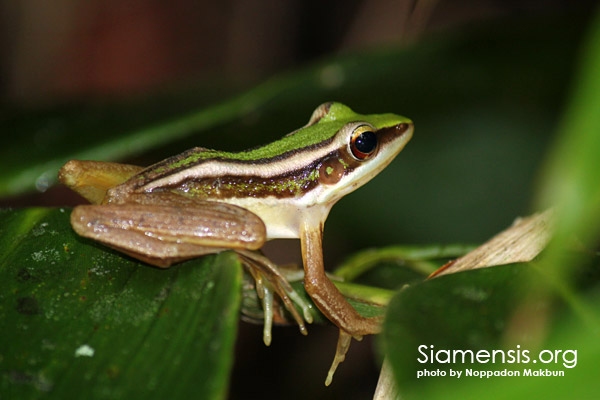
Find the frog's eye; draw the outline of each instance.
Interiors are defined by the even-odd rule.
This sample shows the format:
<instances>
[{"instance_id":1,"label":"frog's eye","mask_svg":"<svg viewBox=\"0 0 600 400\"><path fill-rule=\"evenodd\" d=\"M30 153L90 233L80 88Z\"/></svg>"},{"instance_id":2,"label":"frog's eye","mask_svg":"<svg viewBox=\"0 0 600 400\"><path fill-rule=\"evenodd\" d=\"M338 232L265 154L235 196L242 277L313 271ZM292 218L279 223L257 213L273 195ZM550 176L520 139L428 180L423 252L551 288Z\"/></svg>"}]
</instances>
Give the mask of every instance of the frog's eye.
<instances>
[{"instance_id":1,"label":"frog's eye","mask_svg":"<svg viewBox=\"0 0 600 400\"><path fill-rule=\"evenodd\" d=\"M365 125L361 125L353 131L349 145L352 155L358 160L366 160L376 152L378 145L378 140L376 135L373 131L372 127Z\"/></svg>"}]
</instances>

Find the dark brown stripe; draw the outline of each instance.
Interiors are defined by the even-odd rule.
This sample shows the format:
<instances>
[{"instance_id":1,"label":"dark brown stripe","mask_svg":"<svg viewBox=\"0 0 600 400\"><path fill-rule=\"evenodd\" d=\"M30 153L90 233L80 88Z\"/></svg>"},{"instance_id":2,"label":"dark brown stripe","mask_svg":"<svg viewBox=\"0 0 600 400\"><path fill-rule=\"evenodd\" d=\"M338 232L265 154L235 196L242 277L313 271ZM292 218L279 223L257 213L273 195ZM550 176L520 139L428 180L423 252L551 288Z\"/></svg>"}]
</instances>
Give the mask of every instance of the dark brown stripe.
<instances>
[{"instance_id":1,"label":"dark brown stripe","mask_svg":"<svg viewBox=\"0 0 600 400\"><path fill-rule=\"evenodd\" d=\"M243 176L236 176L230 175L226 176L187 180L161 190L173 191L199 198L223 199L228 198L250 197L261 198L272 196L283 198L301 197L307 192L315 188L318 184L318 173L315 173L320 163L314 162L308 166L277 177Z\"/></svg>"},{"instance_id":2,"label":"dark brown stripe","mask_svg":"<svg viewBox=\"0 0 600 400\"><path fill-rule=\"evenodd\" d=\"M317 150L320 148L330 145L334 138L333 137L325 141L309 146L303 148L285 152L271 157L252 160L244 159L240 155L255 150L256 148L249 149L238 153L228 153L205 149L202 150L215 155L212 157L208 154L198 160L183 164L176 168L170 167L198 153L198 148L190 149L177 155L161 161L146 168L126 183L134 190L152 183L152 182L175 174L189 168L193 168L208 162L224 162L242 165L262 165L281 161L293 156L299 152ZM222 156L225 153L227 157ZM258 147L264 147L269 145L267 145Z\"/></svg>"}]
</instances>

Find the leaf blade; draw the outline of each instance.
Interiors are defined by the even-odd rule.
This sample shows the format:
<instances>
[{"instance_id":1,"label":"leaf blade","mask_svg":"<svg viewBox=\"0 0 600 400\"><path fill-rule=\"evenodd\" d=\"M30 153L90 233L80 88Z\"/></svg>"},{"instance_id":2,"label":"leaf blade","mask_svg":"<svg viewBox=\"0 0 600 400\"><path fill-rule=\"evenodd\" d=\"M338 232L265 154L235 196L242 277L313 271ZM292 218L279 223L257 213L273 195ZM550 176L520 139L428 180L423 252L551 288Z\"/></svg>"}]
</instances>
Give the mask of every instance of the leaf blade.
<instances>
[{"instance_id":1,"label":"leaf blade","mask_svg":"<svg viewBox=\"0 0 600 400\"><path fill-rule=\"evenodd\" d=\"M225 398L236 333L240 299L241 267L234 254L225 253L165 270L146 267L109 251L79 241L70 230L66 213L56 210L33 210L13 211L27 220L37 219L36 227L45 226L45 234L36 236L30 233L21 240L9 262L3 262L1 267L3 300L1 329L7 339L0 346L0 352L4 359L1 392L14 394L21 398L36 398L43 393L54 398L126 398L141 396L148 398L165 398L165 394L182 396L199 395L208 398ZM14 263L15 254L23 255L22 263ZM36 247L38 256L24 256Z\"/></svg>"}]
</instances>

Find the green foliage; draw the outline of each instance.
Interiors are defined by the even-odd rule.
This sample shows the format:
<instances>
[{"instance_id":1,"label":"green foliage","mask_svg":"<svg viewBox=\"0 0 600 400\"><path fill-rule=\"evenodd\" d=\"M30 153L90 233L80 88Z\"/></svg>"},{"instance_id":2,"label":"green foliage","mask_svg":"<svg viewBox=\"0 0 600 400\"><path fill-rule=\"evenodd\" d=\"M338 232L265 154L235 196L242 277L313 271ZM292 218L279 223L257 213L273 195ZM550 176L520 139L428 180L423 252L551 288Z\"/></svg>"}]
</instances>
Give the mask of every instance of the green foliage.
<instances>
[{"instance_id":1,"label":"green foliage","mask_svg":"<svg viewBox=\"0 0 600 400\"><path fill-rule=\"evenodd\" d=\"M229 252L168 270L149 268L79 239L68 226L68 212L62 209L33 209L5 211L0 215L2 222L1 246L3 250L1 291L0 327L3 337L0 347L3 370L0 391L11 398L37 398L43 394L51 394L53 398L107 398L114 399L149 398L190 398L202 393L208 398L223 398L227 390L227 381L233 360L233 348L240 304L241 267Z\"/></svg>"}]
</instances>

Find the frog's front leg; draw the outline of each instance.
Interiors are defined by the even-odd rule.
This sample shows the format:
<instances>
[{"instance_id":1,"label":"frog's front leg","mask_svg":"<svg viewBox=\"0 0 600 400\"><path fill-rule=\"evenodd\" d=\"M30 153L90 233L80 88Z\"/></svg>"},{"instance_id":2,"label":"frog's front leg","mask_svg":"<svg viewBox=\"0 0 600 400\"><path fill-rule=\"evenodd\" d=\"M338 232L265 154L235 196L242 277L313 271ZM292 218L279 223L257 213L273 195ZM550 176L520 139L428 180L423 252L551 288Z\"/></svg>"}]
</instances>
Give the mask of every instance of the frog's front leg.
<instances>
[{"instance_id":1,"label":"frog's front leg","mask_svg":"<svg viewBox=\"0 0 600 400\"><path fill-rule=\"evenodd\" d=\"M322 238L323 224L313 225L305 222L301 229L301 244L305 276L304 281L305 289L321 312L340 329L339 337L334 360L328 373L326 385L330 384L334 373L337 367L344 359L352 338L359 340L365 335L380 333L382 319L362 317L348 302L326 275L324 267L322 247Z\"/></svg>"}]
</instances>

